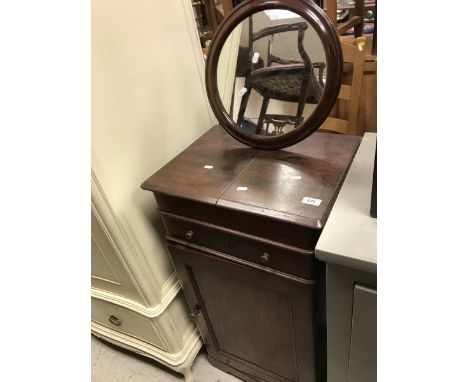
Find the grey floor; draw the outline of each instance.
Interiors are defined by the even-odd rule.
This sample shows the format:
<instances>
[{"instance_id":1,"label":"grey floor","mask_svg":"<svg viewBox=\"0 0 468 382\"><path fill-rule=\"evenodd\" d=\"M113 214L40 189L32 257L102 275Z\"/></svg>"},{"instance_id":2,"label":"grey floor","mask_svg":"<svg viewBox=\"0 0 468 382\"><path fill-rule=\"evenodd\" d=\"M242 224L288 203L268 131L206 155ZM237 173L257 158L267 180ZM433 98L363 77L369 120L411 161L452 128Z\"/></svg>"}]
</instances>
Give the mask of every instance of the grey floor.
<instances>
[{"instance_id":1,"label":"grey floor","mask_svg":"<svg viewBox=\"0 0 468 382\"><path fill-rule=\"evenodd\" d=\"M121 350L117 347L110 345L99 340L91 335L92 382L125 382L129 381L136 382L184 382L183 376L168 369L154 361L148 360L142 356L137 356L130 352ZM209 363L203 350L196 357L192 370L193 371L195 382L240 382L242 381L213 367Z\"/></svg>"}]
</instances>

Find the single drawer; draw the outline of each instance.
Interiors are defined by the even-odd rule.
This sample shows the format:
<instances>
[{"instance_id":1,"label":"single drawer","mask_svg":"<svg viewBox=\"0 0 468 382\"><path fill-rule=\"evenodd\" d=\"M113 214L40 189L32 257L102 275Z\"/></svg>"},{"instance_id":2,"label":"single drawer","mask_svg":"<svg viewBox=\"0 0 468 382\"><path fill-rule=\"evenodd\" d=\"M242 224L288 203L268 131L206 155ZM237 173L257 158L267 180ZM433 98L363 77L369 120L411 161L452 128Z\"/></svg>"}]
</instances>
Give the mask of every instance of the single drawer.
<instances>
[{"instance_id":1,"label":"single drawer","mask_svg":"<svg viewBox=\"0 0 468 382\"><path fill-rule=\"evenodd\" d=\"M96 322L102 325L122 333L144 341L161 349L167 350L161 338L157 333L151 318L147 317L128 309L112 303L102 300L96 298L92 298L91 315L92 321Z\"/></svg>"},{"instance_id":2,"label":"single drawer","mask_svg":"<svg viewBox=\"0 0 468 382\"><path fill-rule=\"evenodd\" d=\"M269 268L302 278L310 280L314 280L314 253L265 239L249 235L236 231L172 214L160 211L165 224L169 239L174 238L188 245L194 244L203 247L230 255Z\"/></svg>"}]
</instances>

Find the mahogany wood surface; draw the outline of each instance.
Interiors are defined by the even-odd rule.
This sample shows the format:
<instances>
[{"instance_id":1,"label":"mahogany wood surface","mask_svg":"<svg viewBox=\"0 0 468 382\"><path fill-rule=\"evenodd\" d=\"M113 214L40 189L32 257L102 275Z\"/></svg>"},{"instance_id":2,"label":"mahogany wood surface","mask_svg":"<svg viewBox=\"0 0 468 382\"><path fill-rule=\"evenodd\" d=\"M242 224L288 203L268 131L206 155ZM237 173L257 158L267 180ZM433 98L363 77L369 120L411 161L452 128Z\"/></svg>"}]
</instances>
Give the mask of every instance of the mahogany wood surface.
<instances>
[{"instance_id":1,"label":"mahogany wood surface","mask_svg":"<svg viewBox=\"0 0 468 382\"><path fill-rule=\"evenodd\" d=\"M255 158L223 193L218 200L218 205L238 209L279 219L283 219L314 228L322 228L328 216L335 192L341 183L343 175L356 149L360 139L341 139L337 135L322 133L316 133L307 139L287 149L276 151L260 151ZM319 206L308 205L301 202L305 196L323 200ZM248 187L247 191L239 192L237 187Z\"/></svg>"},{"instance_id":2,"label":"mahogany wood surface","mask_svg":"<svg viewBox=\"0 0 468 382\"><path fill-rule=\"evenodd\" d=\"M357 135L362 136L365 131L358 130L361 126L359 123L359 116L361 97L361 91L365 67L366 49L367 41L365 37L359 37L350 43L345 41L341 42L344 60L346 64L352 64L351 85L343 84L338 97L338 114L342 114L340 109L342 105L340 101L345 101L347 107L347 111L344 118L336 118L328 117L320 128L320 131L329 131L346 134Z\"/></svg>"},{"instance_id":3,"label":"mahogany wood surface","mask_svg":"<svg viewBox=\"0 0 468 382\"><path fill-rule=\"evenodd\" d=\"M316 133L296 145L280 151L263 151L247 147L236 141L219 126L214 127L142 184L142 188L154 192L167 232L167 245L195 321L206 345L210 363L249 382L326 382L326 372L324 268L314 256L315 246L360 141L360 137L323 133ZM304 196L322 199L318 206L301 203Z\"/></svg>"},{"instance_id":4,"label":"mahogany wood surface","mask_svg":"<svg viewBox=\"0 0 468 382\"><path fill-rule=\"evenodd\" d=\"M204 247L204 250L209 249L244 259L268 269L273 269L305 279L314 279L314 259L313 252L303 250L287 245L237 231L195 220L164 212L161 212L169 239L187 245Z\"/></svg>"},{"instance_id":5,"label":"mahogany wood surface","mask_svg":"<svg viewBox=\"0 0 468 382\"><path fill-rule=\"evenodd\" d=\"M224 132L220 126L215 126L178 156L143 183L142 187L155 193L161 209L170 212L172 207L164 208L161 203L171 203L169 199L176 197L187 199L176 201L180 205L186 204L184 211L171 211L184 216L190 205L199 209L207 208L204 203L216 205L216 212L221 213L221 207L225 207L228 215L233 211L251 214L260 218L271 218L288 223L315 229L319 229L323 227L348 167L357 149L361 138L324 133L316 133L295 145L283 150L273 151L265 151L249 148L241 144ZM323 200L319 206L312 206L302 203L303 197L311 197ZM215 224L220 225L220 219L208 219ZM242 231L235 224L226 226ZM247 191L238 191L237 187L247 187ZM265 232L262 236L269 238L269 234ZM205 165L214 166L206 170ZM301 177L300 181L291 178Z\"/></svg>"},{"instance_id":6,"label":"mahogany wood surface","mask_svg":"<svg viewBox=\"0 0 468 382\"><path fill-rule=\"evenodd\" d=\"M232 182L252 159L256 156L257 152L231 138L220 128L212 128L187 149L143 183L142 187L147 190L186 198L208 203L215 204L221 194ZM212 170L204 167L213 166Z\"/></svg>"},{"instance_id":7,"label":"mahogany wood surface","mask_svg":"<svg viewBox=\"0 0 468 382\"><path fill-rule=\"evenodd\" d=\"M314 285L306 285L290 281L253 268L237 264L209 254L169 242L168 247L173 259L183 287L211 359L218 360L218 367L224 369L224 365L232 366L228 371L247 381L287 382L291 381L306 382L316 381L315 346Z\"/></svg>"}]
</instances>

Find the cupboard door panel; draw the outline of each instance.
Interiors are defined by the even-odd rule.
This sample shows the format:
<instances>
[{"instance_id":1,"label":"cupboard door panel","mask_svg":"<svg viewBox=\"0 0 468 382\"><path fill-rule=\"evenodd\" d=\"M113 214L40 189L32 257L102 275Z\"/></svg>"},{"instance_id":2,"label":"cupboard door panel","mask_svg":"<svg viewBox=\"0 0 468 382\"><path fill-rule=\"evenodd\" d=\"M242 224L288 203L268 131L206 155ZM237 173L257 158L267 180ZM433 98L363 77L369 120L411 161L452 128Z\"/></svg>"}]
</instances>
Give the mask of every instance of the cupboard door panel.
<instances>
[{"instance_id":1,"label":"cupboard door panel","mask_svg":"<svg viewBox=\"0 0 468 382\"><path fill-rule=\"evenodd\" d=\"M143 302L142 298L135 286L127 270L124 265L120 255L118 249L109 233L99 218L94 209L92 209L91 220L91 278L91 284L93 288L99 289L114 293L134 300L141 303Z\"/></svg>"},{"instance_id":2,"label":"cupboard door panel","mask_svg":"<svg viewBox=\"0 0 468 382\"><path fill-rule=\"evenodd\" d=\"M201 311L195 318L205 341L209 356L250 376L269 382L310 382L315 380L313 283L303 284L256 269L244 264L239 264L224 257L191 249L182 245L169 243L168 247L180 276L186 295L194 312Z\"/></svg>"},{"instance_id":3,"label":"cupboard door panel","mask_svg":"<svg viewBox=\"0 0 468 382\"><path fill-rule=\"evenodd\" d=\"M205 313L215 335L215 345L217 350L229 356L267 370L272 373L292 381L297 380L296 376L293 331L291 317L291 303L290 298L287 294L256 287L239 281L234 278L224 277L198 267L191 267L192 271L204 303Z\"/></svg>"}]
</instances>

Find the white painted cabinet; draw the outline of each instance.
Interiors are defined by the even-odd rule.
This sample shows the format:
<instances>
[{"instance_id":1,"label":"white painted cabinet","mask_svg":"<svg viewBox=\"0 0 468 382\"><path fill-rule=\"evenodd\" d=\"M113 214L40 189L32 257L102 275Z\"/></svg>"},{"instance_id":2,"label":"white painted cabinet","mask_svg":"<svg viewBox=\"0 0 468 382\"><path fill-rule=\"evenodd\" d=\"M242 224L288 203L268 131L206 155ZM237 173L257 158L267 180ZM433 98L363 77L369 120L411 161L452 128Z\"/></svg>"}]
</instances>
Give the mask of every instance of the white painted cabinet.
<instances>
[{"instance_id":1,"label":"white painted cabinet","mask_svg":"<svg viewBox=\"0 0 468 382\"><path fill-rule=\"evenodd\" d=\"M188 309L180 284L164 245L164 234L152 195L140 189L141 182L173 158L216 123L211 113L204 86L204 61L198 38L191 2L186 0L162 1L134 0L92 0L91 48L92 136L92 279L92 330L94 334L118 345L152 358L177 371L185 373L187 381L191 379L190 367L202 343L195 326L189 318Z\"/></svg>"},{"instance_id":2,"label":"white painted cabinet","mask_svg":"<svg viewBox=\"0 0 468 382\"><path fill-rule=\"evenodd\" d=\"M138 290L134 280L131 276L116 245L105 226L93 205L91 217L91 251L92 255L91 259L92 279L92 286L94 289L103 290L113 293L137 302L142 304L143 300Z\"/></svg>"},{"instance_id":3,"label":"white painted cabinet","mask_svg":"<svg viewBox=\"0 0 468 382\"><path fill-rule=\"evenodd\" d=\"M92 299L91 328L93 334L117 345L154 359L168 367L184 374L187 381L192 381L191 368L193 361L201 346L201 341L194 323L189 320L188 310L185 300L182 295L180 283L174 272L160 288L160 302L154 305L145 298L144 291L157 288L157 282L150 274L141 272L146 265L134 257L131 245L126 240L118 220L93 173L92 183L91 240L91 273Z\"/></svg>"}]
</instances>

